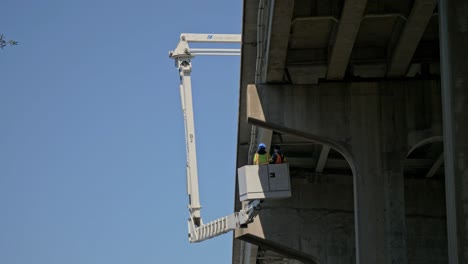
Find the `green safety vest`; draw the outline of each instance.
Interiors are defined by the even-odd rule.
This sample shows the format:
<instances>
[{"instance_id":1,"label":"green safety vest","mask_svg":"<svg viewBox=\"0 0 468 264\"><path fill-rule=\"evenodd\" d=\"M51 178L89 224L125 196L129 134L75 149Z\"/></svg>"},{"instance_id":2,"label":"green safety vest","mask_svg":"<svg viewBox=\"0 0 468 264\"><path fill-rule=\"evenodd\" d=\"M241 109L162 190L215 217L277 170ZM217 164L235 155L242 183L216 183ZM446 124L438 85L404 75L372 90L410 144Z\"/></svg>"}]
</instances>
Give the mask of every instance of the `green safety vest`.
<instances>
[{"instance_id":1,"label":"green safety vest","mask_svg":"<svg viewBox=\"0 0 468 264\"><path fill-rule=\"evenodd\" d=\"M254 164L257 165L265 164L269 164L269 160L270 158L268 153L262 154L255 153L254 160Z\"/></svg>"}]
</instances>

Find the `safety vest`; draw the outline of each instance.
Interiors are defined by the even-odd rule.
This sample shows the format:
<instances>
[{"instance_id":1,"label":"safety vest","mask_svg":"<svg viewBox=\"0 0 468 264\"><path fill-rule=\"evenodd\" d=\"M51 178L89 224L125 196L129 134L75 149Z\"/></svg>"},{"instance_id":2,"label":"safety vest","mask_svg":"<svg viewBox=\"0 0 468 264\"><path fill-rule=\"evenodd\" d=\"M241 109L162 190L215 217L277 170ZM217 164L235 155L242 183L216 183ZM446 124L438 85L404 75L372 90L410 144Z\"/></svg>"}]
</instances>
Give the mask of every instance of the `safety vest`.
<instances>
[{"instance_id":1,"label":"safety vest","mask_svg":"<svg viewBox=\"0 0 468 264\"><path fill-rule=\"evenodd\" d=\"M254 160L254 165L256 165L269 164L269 160L270 158L268 153L262 154L255 153Z\"/></svg>"},{"instance_id":2,"label":"safety vest","mask_svg":"<svg viewBox=\"0 0 468 264\"><path fill-rule=\"evenodd\" d=\"M276 157L275 164L280 164L286 161L286 160L283 154L278 154L277 152Z\"/></svg>"}]
</instances>

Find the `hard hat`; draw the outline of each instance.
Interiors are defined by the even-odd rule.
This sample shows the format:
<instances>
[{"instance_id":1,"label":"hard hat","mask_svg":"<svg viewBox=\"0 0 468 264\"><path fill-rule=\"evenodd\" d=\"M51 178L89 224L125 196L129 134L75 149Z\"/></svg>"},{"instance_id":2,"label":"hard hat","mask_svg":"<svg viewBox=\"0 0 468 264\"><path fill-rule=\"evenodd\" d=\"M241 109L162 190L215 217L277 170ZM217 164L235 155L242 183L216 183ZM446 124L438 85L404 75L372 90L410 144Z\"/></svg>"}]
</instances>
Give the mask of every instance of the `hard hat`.
<instances>
[{"instance_id":1,"label":"hard hat","mask_svg":"<svg viewBox=\"0 0 468 264\"><path fill-rule=\"evenodd\" d=\"M261 143L258 145L258 149L265 148L266 148L266 145L263 143Z\"/></svg>"}]
</instances>

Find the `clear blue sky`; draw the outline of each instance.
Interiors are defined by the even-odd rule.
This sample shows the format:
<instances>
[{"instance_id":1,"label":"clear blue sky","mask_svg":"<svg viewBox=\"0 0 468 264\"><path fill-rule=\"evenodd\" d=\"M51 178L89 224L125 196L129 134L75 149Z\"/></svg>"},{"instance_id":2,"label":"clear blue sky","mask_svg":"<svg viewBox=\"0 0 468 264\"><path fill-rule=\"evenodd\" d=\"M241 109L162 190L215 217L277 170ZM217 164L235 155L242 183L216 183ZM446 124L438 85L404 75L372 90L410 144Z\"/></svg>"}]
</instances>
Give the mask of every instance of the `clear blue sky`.
<instances>
[{"instance_id":1,"label":"clear blue sky","mask_svg":"<svg viewBox=\"0 0 468 264\"><path fill-rule=\"evenodd\" d=\"M242 1L203 1L107 0L27 0L1 0L0 33L19 42L19 46L7 47L0 51L0 262L4 264L205 263L231 263L232 233L198 244L188 244L186 220L188 216L185 174L185 147L183 121L180 103L178 71L168 56L168 50L175 49L180 33L241 33ZM200 57L193 61L193 86L202 210L204 221L212 220L233 212L234 196L240 58L236 57Z\"/></svg>"}]
</instances>

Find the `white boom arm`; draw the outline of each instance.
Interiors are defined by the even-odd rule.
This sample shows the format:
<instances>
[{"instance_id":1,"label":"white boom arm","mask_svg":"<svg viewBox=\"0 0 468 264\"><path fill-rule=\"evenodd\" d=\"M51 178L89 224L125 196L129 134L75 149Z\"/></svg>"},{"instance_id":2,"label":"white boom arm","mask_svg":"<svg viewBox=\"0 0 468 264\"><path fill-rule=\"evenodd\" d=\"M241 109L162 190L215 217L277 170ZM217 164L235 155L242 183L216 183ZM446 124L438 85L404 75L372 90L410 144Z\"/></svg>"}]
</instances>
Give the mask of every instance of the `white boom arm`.
<instances>
[{"instance_id":1,"label":"white boom arm","mask_svg":"<svg viewBox=\"0 0 468 264\"><path fill-rule=\"evenodd\" d=\"M222 234L235 229L250 222L260 208L259 201L252 201L241 211L205 224L203 224L200 212L201 208L199 200L195 137L193 108L192 104L191 77L191 59L197 55L240 55L240 49L189 49L189 42L208 43L241 43L241 35L237 34L181 34L177 48L169 53L169 57L175 60L175 65L179 69L180 79L180 92L182 108L184 116L186 146L187 162L187 190L189 198L189 206L190 218L188 219L189 239L190 242L199 242Z\"/></svg>"}]
</instances>

